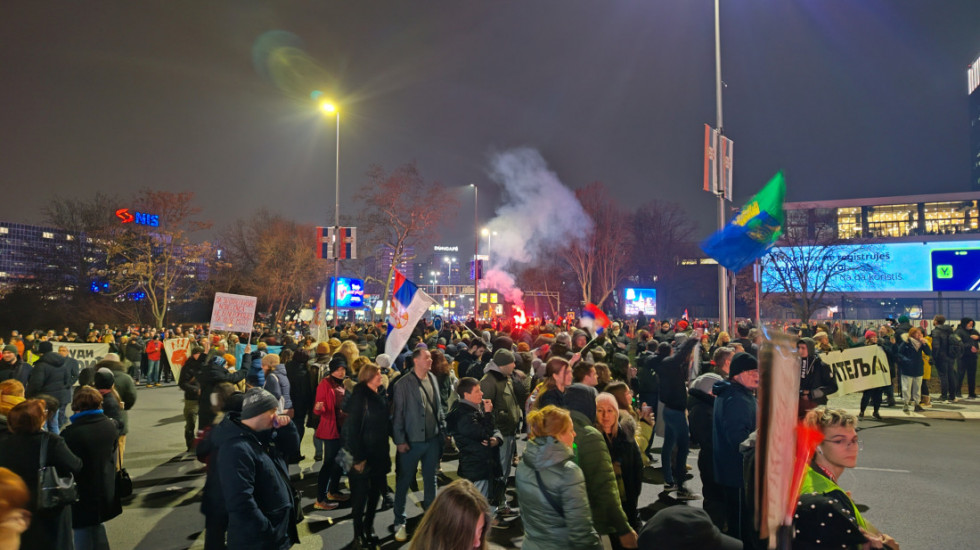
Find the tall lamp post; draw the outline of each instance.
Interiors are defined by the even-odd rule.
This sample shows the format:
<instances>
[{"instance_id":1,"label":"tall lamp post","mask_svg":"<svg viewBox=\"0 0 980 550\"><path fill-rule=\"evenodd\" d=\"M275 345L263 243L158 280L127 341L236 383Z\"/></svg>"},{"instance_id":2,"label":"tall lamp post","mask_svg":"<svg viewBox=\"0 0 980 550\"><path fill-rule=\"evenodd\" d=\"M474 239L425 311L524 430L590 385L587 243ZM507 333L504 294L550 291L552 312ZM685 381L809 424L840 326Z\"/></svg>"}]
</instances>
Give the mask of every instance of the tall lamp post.
<instances>
[{"instance_id":1,"label":"tall lamp post","mask_svg":"<svg viewBox=\"0 0 980 550\"><path fill-rule=\"evenodd\" d=\"M719 0L714 0L714 7L715 66L716 88L716 126L719 136L723 135L722 85L721 70L720 21ZM729 295L728 274L726 268L719 263L718 271L719 318L721 330L730 331L729 320ZM725 225L725 197L723 191L717 194L718 200L718 225L720 231ZM721 174L721 155L715 154L715 162L719 163L717 174Z\"/></svg>"},{"instance_id":2,"label":"tall lamp post","mask_svg":"<svg viewBox=\"0 0 980 550\"><path fill-rule=\"evenodd\" d=\"M475 245L473 273L474 277L474 329L478 327L479 313L479 281L481 273L479 267L479 243L480 239L478 217L478 188L473 182L468 185L474 189L474 227Z\"/></svg>"},{"instance_id":3,"label":"tall lamp post","mask_svg":"<svg viewBox=\"0 0 980 550\"><path fill-rule=\"evenodd\" d=\"M334 104L323 100L320 104L320 108L323 113L335 115L336 136L335 171L335 227L333 247L335 271L331 292L331 298L333 306L333 322L335 327L339 325L337 291L337 287L339 276L339 249L337 245L337 240L340 227L339 212L339 150L340 128L340 115L339 110Z\"/></svg>"}]
</instances>

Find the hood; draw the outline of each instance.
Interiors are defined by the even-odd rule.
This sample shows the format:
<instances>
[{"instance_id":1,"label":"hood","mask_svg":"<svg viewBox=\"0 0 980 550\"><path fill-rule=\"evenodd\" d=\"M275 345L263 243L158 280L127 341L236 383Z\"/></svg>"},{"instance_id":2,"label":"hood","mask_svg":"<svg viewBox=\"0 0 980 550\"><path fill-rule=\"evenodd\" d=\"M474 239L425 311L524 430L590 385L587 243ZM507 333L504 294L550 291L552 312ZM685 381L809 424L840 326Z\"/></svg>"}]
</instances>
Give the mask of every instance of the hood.
<instances>
[{"instance_id":1,"label":"hood","mask_svg":"<svg viewBox=\"0 0 980 550\"><path fill-rule=\"evenodd\" d=\"M65 357L56 352L51 351L44 354L39 361L44 363L53 367L59 368L65 365Z\"/></svg>"},{"instance_id":2,"label":"hood","mask_svg":"<svg viewBox=\"0 0 980 550\"><path fill-rule=\"evenodd\" d=\"M815 350L816 342L811 338L802 338L798 341L805 344L807 348L808 352L808 357L810 358L815 357Z\"/></svg>"},{"instance_id":3,"label":"hood","mask_svg":"<svg viewBox=\"0 0 980 550\"><path fill-rule=\"evenodd\" d=\"M535 470L541 470L573 458L573 451L553 437L550 436L542 438L538 438L528 441L523 457L523 461L530 467Z\"/></svg>"},{"instance_id":4,"label":"hood","mask_svg":"<svg viewBox=\"0 0 980 550\"><path fill-rule=\"evenodd\" d=\"M461 418L477 411L476 407L466 402L461 398L453 402L449 412L446 417L446 424L452 429Z\"/></svg>"},{"instance_id":5,"label":"hood","mask_svg":"<svg viewBox=\"0 0 980 550\"><path fill-rule=\"evenodd\" d=\"M218 448L224 443L232 439L241 434L242 427L234 422L240 419L240 413L234 412L225 412L226 416L222 421L215 425L208 435L214 448Z\"/></svg>"},{"instance_id":6,"label":"hood","mask_svg":"<svg viewBox=\"0 0 980 550\"><path fill-rule=\"evenodd\" d=\"M628 356L624 354L620 353L615 353L613 356L613 366L624 370L628 368L630 364Z\"/></svg>"},{"instance_id":7,"label":"hood","mask_svg":"<svg viewBox=\"0 0 980 550\"><path fill-rule=\"evenodd\" d=\"M974 319L967 317L965 317L960 320L960 324L958 328L960 328L960 327L964 330L968 330L967 326L968 326L969 323L975 323Z\"/></svg>"},{"instance_id":8,"label":"hood","mask_svg":"<svg viewBox=\"0 0 980 550\"><path fill-rule=\"evenodd\" d=\"M935 326L934 331L935 332L941 332L945 333L950 334L953 332L951 326L947 324L942 324L944 325L939 325Z\"/></svg>"},{"instance_id":9,"label":"hood","mask_svg":"<svg viewBox=\"0 0 980 550\"><path fill-rule=\"evenodd\" d=\"M716 397L720 397L732 389L733 385L732 382L726 381L720 381L713 384L712 391Z\"/></svg>"},{"instance_id":10,"label":"hood","mask_svg":"<svg viewBox=\"0 0 980 550\"><path fill-rule=\"evenodd\" d=\"M501 371L499 367L491 359L487 364L484 369L484 373L495 372L502 376L506 377L507 375Z\"/></svg>"}]
</instances>

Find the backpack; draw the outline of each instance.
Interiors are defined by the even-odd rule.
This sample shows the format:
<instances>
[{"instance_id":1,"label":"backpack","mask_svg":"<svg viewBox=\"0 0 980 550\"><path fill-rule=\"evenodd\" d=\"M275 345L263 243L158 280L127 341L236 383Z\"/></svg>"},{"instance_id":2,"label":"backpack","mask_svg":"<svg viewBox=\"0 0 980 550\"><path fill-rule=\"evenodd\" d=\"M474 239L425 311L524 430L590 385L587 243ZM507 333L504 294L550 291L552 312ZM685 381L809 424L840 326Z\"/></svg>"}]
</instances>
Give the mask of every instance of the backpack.
<instances>
[{"instance_id":1,"label":"backpack","mask_svg":"<svg viewBox=\"0 0 980 550\"><path fill-rule=\"evenodd\" d=\"M961 338L957 334L953 333L948 337L947 344L946 354L948 358L956 360L962 357L965 351L965 346Z\"/></svg>"}]
</instances>

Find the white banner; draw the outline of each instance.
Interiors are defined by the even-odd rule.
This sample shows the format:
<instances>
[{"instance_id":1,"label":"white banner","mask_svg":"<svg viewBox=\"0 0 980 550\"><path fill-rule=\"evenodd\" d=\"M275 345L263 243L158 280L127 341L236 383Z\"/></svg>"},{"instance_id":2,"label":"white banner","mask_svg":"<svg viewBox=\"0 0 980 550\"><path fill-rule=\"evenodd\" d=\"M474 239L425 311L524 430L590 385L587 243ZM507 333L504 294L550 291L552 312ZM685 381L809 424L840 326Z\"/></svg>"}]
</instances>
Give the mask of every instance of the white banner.
<instances>
[{"instance_id":1,"label":"white banner","mask_svg":"<svg viewBox=\"0 0 980 550\"><path fill-rule=\"evenodd\" d=\"M223 331L245 333L252 333L253 325L257 301L256 297L238 295L222 293L216 293L209 327L213 331Z\"/></svg>"},{"instance_id":2,"label":"white banner","mask_svg":"<svg viewBox=\"0 0 980 550\"><path fill-rule=\"evenodd\" d=\"M62 346L68 347L69 356L75 359L79 362L80 368L84 368L92 366L103 359L109 352L109 344L101 343L82 343L60 342L53 342L55 352Z\"/></svg>"},{"instance_id":3,"label":"white banner","mask_svg":"<svg viewBox=\"0 0 980 550\"><path fill-rule=\"evenodd\" d=\"M190 347L193 341L189 338L164 339L163 348L171 368L175 381L179 379L180 370L190 355Z\"/></svg>"},{"instance_id":4,"label":"white banner","mask_svg":"<svg viewBox=\"0 0 980 550\"><path fill-rule=\"evenodd\" d=\"M830 366L833 374L838 384L838 390L837 394L841 395L889 385L891 381L890 367L885 352L880 346L870 345L839 351L834 351L820 355L821 359Z\"/></svg>"}]
</instances>

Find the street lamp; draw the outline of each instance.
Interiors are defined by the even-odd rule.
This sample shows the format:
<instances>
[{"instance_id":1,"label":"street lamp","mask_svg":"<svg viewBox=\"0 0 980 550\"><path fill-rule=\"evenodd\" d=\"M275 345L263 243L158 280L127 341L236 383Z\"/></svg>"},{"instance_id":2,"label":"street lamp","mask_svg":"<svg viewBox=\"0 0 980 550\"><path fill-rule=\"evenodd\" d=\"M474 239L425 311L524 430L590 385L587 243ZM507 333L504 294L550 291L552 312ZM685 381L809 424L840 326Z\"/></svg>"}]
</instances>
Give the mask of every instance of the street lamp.
<instances>
[{"instance_id":1,"label":"street lamp","mask_svg":"<svg viewBox=\"0 0 980 550\"><path fill-rule=\"evenodd\" d=\"M480 271L479 266L479 246L478 201L478 189L475 184L472 183L468 184L474 189L474 224L475 242L474 265L473 269L474 281L474 328L478 328L479 310L479 299L478 301Z\"/></svg>"},{"instance_id":2,"label":"street lamp","mask_svg":"<svg viewBox=\"0 0 980 550\"><path fill-rule=\"evenodd\" d=\"M340 207L339 198L339 150L340 128L340 112L336 105L328 101L321 101L319 105L321 111L325 114L335 114L336 135L335 164L335 227L333 247L335 271L332 288L333 317L334 327L338 326L339 319L338 313L337 285L339 277L339 250L337 244L337 239L340 227L339 214Z\"/></svg>"},{"instance_id":3,"label":"street lamp","mask_svg":"<svg viewBox=\"0 0 980 550\"><path fill-rule=\"evenodd\" d=\"M483 228L481 232L483 236L487 237L487 254L486 254L488 258L487 263L490 264L490 256L492 251L491 242L491 237L497 235L496 231L491 232L488 228Z\"/></svg>"}]
</instances>

